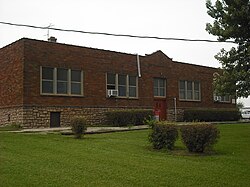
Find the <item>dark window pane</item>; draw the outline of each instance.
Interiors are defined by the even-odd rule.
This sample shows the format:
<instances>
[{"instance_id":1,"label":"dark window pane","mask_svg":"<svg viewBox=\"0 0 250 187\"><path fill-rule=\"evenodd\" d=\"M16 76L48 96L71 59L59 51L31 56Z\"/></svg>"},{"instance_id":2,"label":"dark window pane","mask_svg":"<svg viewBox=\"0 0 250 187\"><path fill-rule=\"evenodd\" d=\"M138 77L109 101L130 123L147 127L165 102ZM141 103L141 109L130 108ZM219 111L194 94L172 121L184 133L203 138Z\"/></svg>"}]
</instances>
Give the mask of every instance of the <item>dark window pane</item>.
<instances>
[{"instance_id":1,"label":"dark window pane","mask_svg":"<svg viewBox=\"0 0 250 187\"><path fill-rule=\"evenodd\" d=\"M53 68L42 67L42 79L53 80Z\"/></svg>"},{"instance_id":2,"label":"dark window pane","mask_svg":"<svg viewBox=\"0 0 250 187\"><path fill-rule=\"evenodd\" d=\"M129 90L129 97L136 97L136 87L130 87Z\"/></svg>"},{"instance_id":3,"label":"dark window pane","mask_svg":"<svg viewBox=\"0 0 250 187\"><path fill-rule=\"evenodd\" d=\"M199 94L200 96L199 92L195 92L194 96L194 100L200 100L200 97Z\"/></svg>"},{"instance_id":4,"label":"dark window pane","mask_svg":"<svg viewBox=\"0 0 250 187\"><path fill-rule=\"evenodd\" d=\"M193 95L192 91L187 91L187 98L188 100L192 100L193 99Z\"/></svg>"},{"instance_id":5,"label":"dark window pane","mask_svg":"<svg viewBox=\"0 0 250 187\"><path fill-rule=\"evenodd\" d=\"M136 86L136 77L134 76L129 76L129 85L132 86Z\"/></svg>"},{"instance_id":6,"label":"dark window pane","mask_svg":"<svg viewBox=\"0 0 250 187\"><path fill-rule=\"evenodd\" d=\"M107 85L107 89L110 90L115 90L115 85Z\"/></svg>"},{"instance_id":7,"label":"dark window pane","mask_svg":"<svg viewBox=\"0 0 250 187\"><path fill-rule=\"evenodd\" d=\"M67 82L57 82L57 93L60 94L67 94Z\"/></svg>"},{"instance_id":8,"label":"dark window pane","mask_svg":"<svg viewBox=\"0 0 250 187\"><path fill-rule=\"evenodd\" d=\"M116 75L114 74L107 74L107 84L114 84L115 86L116 79Z\"/></svg>"},{"instance_id":9,"label":"dark window pane","mask_svg":"<svg viewBox=\"0 0 250 187\"><path fill-rule=\"evenodd\" d=\"M126 75L118 75L118 84L121 85L126 85Z\"/></svg>"},{"instance_id":10,"label":"dark window pane","mask_svg":"<svg viewBox=\"0 0 250 187\"><path fill-rule=\"evenodd\" d=\"M115 85L107 85L107 89L115 89Z\"/></svg>"},{"instance_id":11,"label":"dark window pane","mask_svg":"<svg viewBox=\"0 0 250 187\"><path fill-rule=\"evenodd\" d=\"M187 81L187 90L192 90L192 81Z\"/></svg>"},{"instance_id":12,"label":"dark window pane","mask_svg":"<svg viewBox=\"0 0 250 187\"><path fill-rule=\"evenodd\" d=\"M81 83L71 83L71 94L76 94L80 95L81 93Z\"/></svg>"},{"instance_id":13,"label":"dark window pane","mask_svg":"<svg viewBox=\"0 0 250 187\"><path fill-rule=\"evenodd\" d=\"M165 83L164 79L159 79L159 87L165 87Z\"/></svg>"},{"instance_id":14,"label":"dark window pane","mask_svg":"<svg viewBox=\"0 0 250 187\"><path fill-rule=\"evenodd\" d=\"M154 88L158 88L158 79L154 79Z\"/></svg>"},{"instance_id":15,"label":"dark window pane","mask_svg":"<svg viewBox=\"0 0 250 187\"><path fill-rule=\"evenodd\" d=\"M119 96L126 96L126 87L124 86L119 86L118 89Z\"/></svg>"},{"instance_id":16,"label":"dark window pane","mask_svg":"<svg viewBox=\"0 0 250 187\"><path fill-rule=\"evenodd\" d=\"M42 81L42 93L53 93L53 81Z\"/></svg>"},{"instance_id":17,"label":"dark window pane","mask_svg":"<svg viewBox=\"0 0 250 187\"><path fill-rule=\"evenodd\" d=\"M156 88L154 88L154 96L158 96L158 89Z\"/></svg>"},{"instance_id":18,"label":"dark window pane","mask_svg":"<svg viewBox=\"0 0 250 187\"><path fill-rule=\"evenodd\" d=\"M185 92L185 90L181 90L180 93L180 99L186 99Z\"/></svg>"},{"instance_id":19,"label":"dark window pane","mask_svg":"<svg viewBox=\"0 0 250 187\"><path fill-rule=\"evenodd\" d=\"M194 82L194 89L195 91L199 91L199 87L200 83L198 82Z\"/></svg>"},{"instance_id":20,"label":"dark window pane","mask_svg":"<svg viewBox=\"0 0 250 187\"><path fill-rule=\"evenodd\" d=\"M225 96L221 96L221 101L227 102L230 101L229 95Z\"/></svg>"},{"instance_id":21,"label":"dark window pane","mask_svg":"<svg viewBox=\"0 0 250 187\"><path fill-rule=\"evenodd\" d=\"M180 81L180 89L185 90L185 81Z\"/></svg>"},{"instance_id":22,"label":"dark window pane","mask_svg":"<svg viewBox=\"0 0 250 187\"><path fill-rule=\"evenodd\" d=\"M71 70L71 81L77 82L81 82L81 71L77 70Z\"/></svg>"},{"instance_id":23,"label":"dark window pane","mask_svg":"<svg viewBox=\"0 0 250 187\"><path fill-rule=\"evenodd\" d=\"M158 96L165 96L165 89L164 88L160 88L160 95Z\"/></svg>"},{"instance_id":24,"label":"dark window pane","mask_svg":"<svg viewBox=\"0 0 250 187\"><path fill-rule=\"evenodd\" d=\"M65 69L58 68L57 71L57 80L67 81L68 79L68 71L69 70Z\"/></svg>"},{"instance_id":25,"label":"dark window pane","mask_svg":"<svg viewBox=\"0 0 250 187\"><path fill-rule=\"evenodd\" d=\"M225 101L230 101L230 98L228 94L226 97L225 95Z\"/></svg>"}]
</instances>

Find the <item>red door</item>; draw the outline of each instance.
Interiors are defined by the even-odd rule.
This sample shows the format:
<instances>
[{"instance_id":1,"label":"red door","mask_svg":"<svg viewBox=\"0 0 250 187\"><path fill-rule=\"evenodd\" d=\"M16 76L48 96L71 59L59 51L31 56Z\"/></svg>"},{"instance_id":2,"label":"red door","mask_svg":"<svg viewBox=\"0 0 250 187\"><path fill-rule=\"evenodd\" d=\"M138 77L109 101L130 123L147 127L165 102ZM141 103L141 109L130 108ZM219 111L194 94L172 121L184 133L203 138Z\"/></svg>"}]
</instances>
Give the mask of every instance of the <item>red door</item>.
<instances>
[{"instance_id":1,"label":"red door","mask_svg":"<svg viewBox=\"0 0 250 187\"><path fill-rule=\"evenodd\" d=\"M154 111L158 111L156 112L159 113L159 119L162 120L166 120L166 101L165 99L163 100L154 100Z\"/></svg>"}]
</instances>

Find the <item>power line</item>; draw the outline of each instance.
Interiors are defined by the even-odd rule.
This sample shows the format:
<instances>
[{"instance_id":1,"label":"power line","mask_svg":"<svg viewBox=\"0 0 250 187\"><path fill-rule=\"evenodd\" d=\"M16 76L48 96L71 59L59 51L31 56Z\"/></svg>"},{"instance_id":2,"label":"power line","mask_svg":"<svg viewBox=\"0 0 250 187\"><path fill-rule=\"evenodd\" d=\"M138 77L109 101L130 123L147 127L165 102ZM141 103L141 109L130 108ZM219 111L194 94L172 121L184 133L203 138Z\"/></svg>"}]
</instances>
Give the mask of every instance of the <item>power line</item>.
<instances>
[{"instance_id":1,"label":"power line","mask_svg":"<svg viewBox=\"0 0 250 187\"><path fill-rule=\"evenodd\" d=\"M70 32L81 33L85 34L102 35L120 37L126 37L135 38L148 39L167 40L183 41L190 42L201 42L220 43L237 43L233 41L219 41L215 40L199 39L195 39L177 38L171 38L152 36L143 36L135 35L123 34L119 34L100 32L82 31L79 30L65 29L51 27L51 25L46 27L30 25L25 24L21 24L5 22L0 21L0 24L10 25L12 26L25 27L39 29L48 29L57 31Z\"/></svg>"}]
</instances>

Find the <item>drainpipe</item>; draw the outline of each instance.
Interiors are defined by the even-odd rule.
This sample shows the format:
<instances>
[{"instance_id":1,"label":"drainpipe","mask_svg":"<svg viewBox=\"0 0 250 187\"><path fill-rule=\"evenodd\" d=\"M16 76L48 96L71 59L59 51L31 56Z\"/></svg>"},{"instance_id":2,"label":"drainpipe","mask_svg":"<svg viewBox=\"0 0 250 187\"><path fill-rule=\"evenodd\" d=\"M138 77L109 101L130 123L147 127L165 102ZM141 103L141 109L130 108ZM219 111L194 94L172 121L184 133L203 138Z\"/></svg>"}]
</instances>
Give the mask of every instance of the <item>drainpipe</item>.
<instances>
[{"instance_id":1,"label":"drainpipe","mask_svg":"<svg viewBox=\"0 0 250 187\"><path fill-rule=\"evenodd\" d=\"M176 98L174 98L174 111L175 117L175 121L177 121L177 115L176 102Z\"/></svg>"},{"instance_id":2,"label":"drainpipe","mask_svg":"<svg viewBox=\"0 0 250 187\"><path fill-rule=\"evenodd\" d=\"M141 76L141 71L140 66L139 55L137 54L136 53L137 57L137 61L138 75L139 79Z\"/></svg>"}]
</instances>

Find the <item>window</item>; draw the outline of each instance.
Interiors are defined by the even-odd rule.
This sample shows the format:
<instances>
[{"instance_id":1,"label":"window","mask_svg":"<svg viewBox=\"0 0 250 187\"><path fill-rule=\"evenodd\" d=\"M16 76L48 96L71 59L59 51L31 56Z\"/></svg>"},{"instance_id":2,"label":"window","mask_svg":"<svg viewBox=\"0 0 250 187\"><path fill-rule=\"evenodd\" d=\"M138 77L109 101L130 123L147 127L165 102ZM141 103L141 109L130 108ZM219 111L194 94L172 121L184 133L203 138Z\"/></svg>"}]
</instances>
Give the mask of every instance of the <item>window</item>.
<instances>
[{"instance_id":1,"label":"window","mask_svg":"<svg viewBox=\"0 0 250 187\"><path fill-rule=\"evenodd\" d=\"M186 86L187 90L186 88L187 94L187 98L185 99L189 100L193 100L193 87L192 83L194 82L191 81L186 81L187 88Z\"/></svg>"},{"instance_id":2,"label":"window","mask_svg":"<svg viewBox=\"0 0 250 187\"><path fill-rule=\"evenodd\" d=\"M230 103L230 99L231 97L229 95L219 96L215 94L214 97L214 101L219 102L225 102Z\"/></svg>"},{"instance_id":3,"label":"window","mask_svg":"<svg viewBox=\"0 0 250 187\"><path fill-rule=\"evenodd\" d=\"M125 75L118 75L118 92L119 96L124 97L126 97L127 93L127 76Z\"/></svg>"},{"instance_id":4,"label":"window","mask_svg":"<svg viewBox=\"0 0 250 187\"><path fill-rule=\"evenodd\" d=\"M114 89L115 91L116 87L116 74L107 74L107 89Z\"/></svg>"},{"instance_id":5,"label":"window","mask_svg":"<svg viewBox=\"0 0 250 187\"><path fill-rule=\"evenodd\" d=\"M53 74L54 69L52 68L47 68L43 67L42 70L42 93L53 93L53 80L54 80L53 76L54 72Z\"/></svg>"},{"instance_id":6,"label":"window","mask_svg":"<svg viewBox=\"0 0 250 187\"><path fill-rule=\"evenodd\" d=\"M64 95L83 95L83 90L82 92L83 86L83 72L80 70L73 70L69 69L59 68L41 67L41 94L45 94Z\"/></svg>"},{"instance_id":7,"label":"window","mask_svg":"<svg viewBox=\"0 0 250 187\"><path fill-rule=\"evenodd\" d=\"M164 79L159 78L155 78L154 81L154 96L159 97L165 97L166 95L166 80Z\"/></svg>"},{"instance_id":8,"label":"window","mask_svg":"<svg viewBox=\"0 0 250 187\"><path fill-rule=\"evenodd\" d=\"M57 71L57 94L68 94L68 71L69 70L65 69L58 68Z\"/></svg>"},{"instance_id":9,"label":"window","mask_svg":"<svg viewBox=\"0 0 250 187\"><path fill-rule=\"evenodd\" d=\"M82 91L82 72L79 70L71 70L71 94L80 95L81 95Z\"/></svg>"},{"instance_id":10,"label":"window","mask_svg":"<svg viewBox=\"0 0 250 187\"><path fill-rule=\"evenodd\" d=\"M200 95L200 82L196 81L187 81L181 80L179 83L179 94L180 100L186 100L195 101L199 101L201 100Z\"/></svg>"},{"instance_id":11,"label":"window","mask_svg":"<svg viewBox=\"0 0 250 187\"><path fill-rule=\"evenodd\" d=\"M194 100L200 100L200 83L198 82L194 82Z\"/></svg>"},{"instance_id":12,"label":"window","mask_svg":"<svg viewBox=\"0 0 250 187\"><path fill-rule=\"evenodd\" d=\"M185 81L180 81L179 86L179 91L180 99L185 99L186 97L186 86Z\"/></svg>"},{"instance_id":13,"label":"window","mask_svg":"<svg viewBox=\"0 0 250 187\"><path fill-rule=\"evenodd\" d=\"M137 77L135 76L129 76L129 97L137 97Z\"/></svg>"},{"instance_id":14,"label":"window","mask_svg":"<svg viewBox=\"0 0 250 187\"><path fill-rule=\"evenodd\" d=\"M230 102L230 96L228 95L224 96L221 96L221 102Z\"/></svg>"},{"instance_id":15,"label":"window","mask_svg":"<svg viewBox=\"0 0 250 187\"><path fill-rule=\"evenodd\" d=\"M107 73L107 90L118 90L118 97L122 97L135 98L138 96L137 93L138 84L137 81L137 77L135 76L126 75L118 74Z\"/></svg>"}]
</instances>

